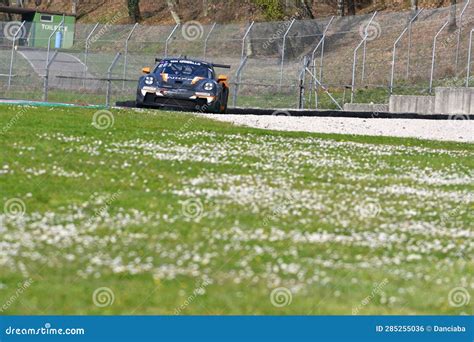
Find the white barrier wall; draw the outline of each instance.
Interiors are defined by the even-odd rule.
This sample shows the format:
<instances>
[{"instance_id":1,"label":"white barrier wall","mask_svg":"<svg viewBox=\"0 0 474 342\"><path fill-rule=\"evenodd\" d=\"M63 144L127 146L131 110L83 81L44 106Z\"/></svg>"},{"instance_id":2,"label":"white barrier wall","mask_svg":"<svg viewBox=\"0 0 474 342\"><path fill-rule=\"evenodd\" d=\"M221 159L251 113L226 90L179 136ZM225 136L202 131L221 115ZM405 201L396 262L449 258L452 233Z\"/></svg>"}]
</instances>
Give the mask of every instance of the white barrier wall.
<instances>
[{"instance_id":1,"label":"white barrier wall","mask_svg":"<svg viewBox=\"0 0 474 342\"><path fill-rule=\"evenodd\" d=\"M393 95L390 97L389 108L390 113L406 113L429 114L433 114L435 105L435 97L431 96L419 96L397 95Z\"/></svg>"},{"instance_id":2,"label":"white barrier wall","mask_svg":"<svg viewBox=\"0 0 474 342\"><path fill-rule=\"evenodd\" d=\"M390 96L389 110L393 113L406 113L429 114L462 115L470 115L474 114L474 88L435 88L435 96L416 96L394 95Z\"/></svg>"},{"instance_id":3,"label":"white barrier wall","mask_svg":"<svg viewBox=\"0 0 474 342\"><path fill-rule=\"evenodd\" d=\"M389 111L389 106L384 104L368 104L352 103L348 103L344 104L344 111L361 112L383 113Z\"/></svg>"},{"instance_id":4,"label":"white barrier wall","mask_svg":"<svg viewBox=\"0 0 474 342\"><path fill-rule=\"evenodd\" d=\"M474 114L474 88L436 88L435 102L435 106L434 110L436 114Z\"/></svg>"}]
</instances>

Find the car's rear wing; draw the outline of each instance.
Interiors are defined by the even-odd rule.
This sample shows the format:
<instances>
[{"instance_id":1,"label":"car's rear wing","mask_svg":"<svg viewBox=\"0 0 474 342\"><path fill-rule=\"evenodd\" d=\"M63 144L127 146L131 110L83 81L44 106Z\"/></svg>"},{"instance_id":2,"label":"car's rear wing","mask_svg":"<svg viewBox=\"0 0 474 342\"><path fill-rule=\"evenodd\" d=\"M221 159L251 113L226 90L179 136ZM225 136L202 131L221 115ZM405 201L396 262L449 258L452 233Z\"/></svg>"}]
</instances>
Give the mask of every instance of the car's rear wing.
<instances>
[{"instance_id":1,"label":"car's rear wing","mask_svg":"<svg viewBox=\"0 0 474 342\"><path fill-rule=\"evenodd\" d=\"M231 67L231 65L219 64L215 63L211 63L212 66L218 68L223 68L230 69Z\"/></svg>"},{"instance_id":2,"label":"car's rear wing","mask_svg":"<svg viewBox=\"0 0 474 342\"><path fill-rule=\"evenodd\" d=\"M218 68L223 68L230 69L231 67L231 65L220 64L216 63L212 63L202 62L209 65L210 66ZM155 58L155 63L159 63L159 62L163 61L163 58Z\"/></svg>"}]
</instances>

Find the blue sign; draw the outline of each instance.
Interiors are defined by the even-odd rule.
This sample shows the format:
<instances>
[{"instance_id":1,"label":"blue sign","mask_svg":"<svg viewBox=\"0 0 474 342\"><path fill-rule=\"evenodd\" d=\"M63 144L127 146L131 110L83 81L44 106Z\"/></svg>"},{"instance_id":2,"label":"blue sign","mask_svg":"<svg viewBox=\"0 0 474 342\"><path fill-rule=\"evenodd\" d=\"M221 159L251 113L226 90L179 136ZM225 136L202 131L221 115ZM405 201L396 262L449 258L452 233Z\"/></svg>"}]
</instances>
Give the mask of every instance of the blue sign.
<instances>
[{"instance_id":1,"label":"blue sign","mask_svg":"<svg viewBox=\"0 0 474 342\"><path fill-rule=\"evenodd\" d=\"M314 341L330 342L339 341L349 342L356 341L414 341L473 342L474 316L0 316L0 341L34 341L59 340L90 341L200 341L212 342L239 341L247 342Z\"/></svg>"}]
</instances>

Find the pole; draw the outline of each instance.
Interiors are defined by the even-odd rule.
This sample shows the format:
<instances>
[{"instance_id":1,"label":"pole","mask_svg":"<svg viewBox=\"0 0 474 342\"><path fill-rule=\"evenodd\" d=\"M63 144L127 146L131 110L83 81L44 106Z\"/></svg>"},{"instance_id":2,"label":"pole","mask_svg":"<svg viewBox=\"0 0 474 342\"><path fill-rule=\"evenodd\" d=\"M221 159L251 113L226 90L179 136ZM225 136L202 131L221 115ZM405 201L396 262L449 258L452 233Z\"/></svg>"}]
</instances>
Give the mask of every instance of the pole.
<instances>
[{"instance_id":1,"label":"pole","mask_svg":"<svg viewBox=\"0 0 474 342\"><path fill-rule=\"evenodd\" d=\"M362 83L364 83L365 77L365 72L366 58L367 42L367 38L365 38L365 40L363 46L363 52L362 71L362 75L361 79ZM378 12L376 11L372 17L369 23L366 27L364 32L365 36L366 37L368 37L368 29Z\"/></svg>"},{"instance_id":2,"label":"pole","mask_svg":"<svg viewBox=\"0 0 474 342\"><path fill-rule=\"evenodd\" d=\"M203 57L204 61L206 59L207 49L208 39L209 41L210 36L214 29L216 25L216 22L214 22L212 26L205 39L204 44L204 50Z\"/></svg>"},{"instance_id":3,"label":"pole","mask_svg":"<svg viewBox=\"0 0 474 342\"><path fill-rule=\"evenodd\" d=\"M433 41L432 58L431 73L430 78L430 82L429 93L432 94L433 82L434 73L435 67L435 58L436 50L437 38L449 23L450 21L448 20L440 29L435 36Z\"/></svg>"},{"instance_id":4,"label":"pole","mask_svg":"<svg viewBox=\"0 0 474 342\"><path fill-rule=\"evenodd\" d=\"M121 55L120 51L119 53L117 53L112 63L109 67L107 73L107 84L106 103L106 107L110 107L111 86L111 76L112 70L115 66L119 59Z\"/></svg>"},{"instance_id":5,"label":"pole","mask_svg":"<svg viewBox=\"0 0 474 342\"><path fill-rule=\"evenodd\" d=\"M90 46L90 40L93 34L99 25L99 23L97 23L87 37L85 42L84 61L84 78L86 77L88 68L87 66L88 60L88 53ZM85 79L83 79L83 88L85 88Z\"/></svg>"},{"instance_id":6,"label":"pole","mask_svg":"<svg viewBox=\"0 0 474 342\"><path fill-rule=\"evenodd\" d=\"M286 38L292 27L296 19L293 19L290 24L283 37L283 42L281 59L280 72L280 80L279 84L280 88L281 89L283 78L283 69L285 54L285 52Z\"/></svg>"},{"instance_id":7,"label":"pole","mask_svg":"<svg viewBox=\"0 0 474 342\"><path fill-rule=\"evenodd\" d=\"M63 14L63 18L59 25L55 27L53 31L49 37L48 41L47 52L46 58L45 69L48 65L49 61L50 48L51 40L53 36L58 30L59 28L63 26L64 22L64 16Z\"/></svg>"},{"instance_id":8,"label":"pole","mask_svg":"<svg viewBox=\"0 0 474 342\"><path fill-rule=\"evenodd\" d=\"M13 71L14 57L15 49L15 45L17 38L18 35L21 31L26 22L27 21L23 21L21 25L15 33L13 38L12 45L11 56L9 72L8 83L8 90L10 90L11 84L12 75Z\"/></svg>"},{"instance_id":9,"label":"pole","mask_svg":"<svg viewBox=\"0 0 474 342\"><path fill-rule=\"evenodd\" d=\"M325 44L325 40L327 33L328 29L335 17L333 15L325 29L323 36L323 41L321 47L320 66L320 82L324 82L322 81L323 73L323 64L324 60Z\"/></svg>"},{"instance_id":10,"label":"pole","mask_svg":"<svg viewBox=\"0 0 474 342\"><path fill-rule=\"evenodd\" d=\"M242 43L241 60L244 56L245 52L245 41L252 28L254 24L254 21L252 21L252 22L247 29L242 39Z\"/></svg>"},{"instance_id":11,"label":"pole","mask_svg":"<svg viewBox=\"0 0 474 342\"><path fill-rule=\"evenodd\" d=\"M467 68L466 87L469 87L469 82L471 70L471 64L472 46L472 42L474 31L474 29L472 29L470 33L469 40L468 60Z\"/></svg>"},{"instance_id":12,"label":"pole","mask_svg":"<svg viewBox=\"0 0 474 342\"><path fill-rule=\"evenodd\" d=\"M372 16L367 25L364 32L364 36L363 38L356 48L355 48L353 56L353 65L352 76L351 97L351 102L352 104L354 99L355 85L356 71L357 53L361 46L366 42L368 35L368 28L371 24L377 13L376 11Z\"/></svg>"},{"instance_id":13,"label":"pole","mask_svg":"<svg viewBox=\"0 0 474 342\"><path fill-rule=\"evenodd\" d=\"M168 55L168 45L170 40L180 25L181 24L176 24L169 36L167 38L165 42L165 57L169 56Z\"/></svg>"},{"instance_id":14,"label":"pole","mask_svg":"<svg viewBox=\"0 0 474 342\"><path fill-rule=\"evenodd\" d=\"M325 39L329 28L333 21L335 17L336 16L332 16L325 28L321 39L313 50L312 53L311 58L311 62L313 65L313 72L316 73L315 52L316 54L317 49L321 46L321 50L320 69L320 80L322 79L322 75L323 71L322 70L323 66L324 54ZM318 98L316 90L315 92L315 106L317 109L318 105ZM312 93L312 89L311 88L311 91L310 95Z\"/></svg>"},{"instance_id":15,"label":"pole","mask_svg":"<svg viewBox=\"0 0 474 342\"><path fill-rule=\"evenodd\" d=\"M126 39L125 43L124 60L123 76L123 80L122 89L126 88L125 87L125 82L127 69L128 53L128 43L132 36L135 30L138 25L138 23L136 23L131 30L129 34Z\"/></svg>"},{"instance_id":16,"label":"pole","mask_svg":"<svg viewBox=\"0 0 474 342\"><path fill-rule=\"evenodd\" d=\"M303 61L303 66L299 75L299 81L298 102L298 109L304 109L305 105L305 86L306 70L308 66L311 61L308 57L309 56L304 56Z\"/></svg>"},{"instance_id":17,"label":"pole","mask_svg":"<svg viewBox=\"0 0 474 342\"><path fill-rule=\"evenodd\" d=\"M53 55L51 59L48 62L45 69L44 81L43 86L44 86L43 91L43 101L46 102L48 101L48 97L49 79L49 70L51 65L56 57L58 53L58 51L56 50Z\"/></svg>"},{"instance_id":18,"label":"pole","mask_svg":"<svg viewBox=\"0 0 474 342\"><path fill-rule=\"evenodd\" d=\"M395 42L393 46L392 61L391 75L390 82L390 96L393 92L394 80L395 67L396 59L396 49L399 42L407 31L408 31L409 27L410 24L414 22L419 15L423 10L424 9L420 9L413 17L410 21L405 29L404 29Z\"/></svg>"},{"instance_id":19,"label":"pole","mask_svg":"<svg viewBox=\"0 0 474 342\"><path fill-rule=\"evenodd\" d=\"M236 80L237 80L234 88L232 104L234 108L236 105L237 97L240 84L241 80L241 73L247 61L248 57L249 56L245 56L242 60L236 72Z\"/></svg>"},{"instance_id":20,"label":"pole","mask_svg":"<svg viewBox=\"0 0 474 342\"><path fill-rule=\"evenodd\" d=\"M323 85L321 83L311 71L307 68L306 67L306 72L308 72L314 80L325 92L330 98L337 107L341 110L343 110L343 108L341 106L331 94L327 88Z\"/></svg>"},{"instance_id":21,"label":"pole","mask_svg":"<svg viewBox=\"0 0 474 342\"><path fill-rule=\"evenodd\" d=\"M459 56L460 46L462 30L463 18L465 12L471 0L467 0L467 1L461 12L459 20L459 27L457 41L456 50L455 65L455 69L456 75L458 70Z\"/></svg>"}]
</instances>

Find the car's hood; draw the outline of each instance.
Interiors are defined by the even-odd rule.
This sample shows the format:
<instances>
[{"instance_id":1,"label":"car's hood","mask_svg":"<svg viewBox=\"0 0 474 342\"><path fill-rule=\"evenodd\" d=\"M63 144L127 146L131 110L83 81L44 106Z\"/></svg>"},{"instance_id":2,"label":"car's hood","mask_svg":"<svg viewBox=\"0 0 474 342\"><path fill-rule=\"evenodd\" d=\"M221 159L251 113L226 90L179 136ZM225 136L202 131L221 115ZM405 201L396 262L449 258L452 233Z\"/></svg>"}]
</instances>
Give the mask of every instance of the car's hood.
<instances>
[{"instance_id":1,"label":"car's hood","mask_svg":"<svg viewBox=\"0 0 474 342\"><path fill-rule=\"evenodd\" d=\"M171 86L174 88L194 89L196 86L206 80L205 78L201 77L192 77L192 78L184 76L174 75L162 74L157 78L162 80L161 81L164 86Z\"/></svg>"}]
</instances>

